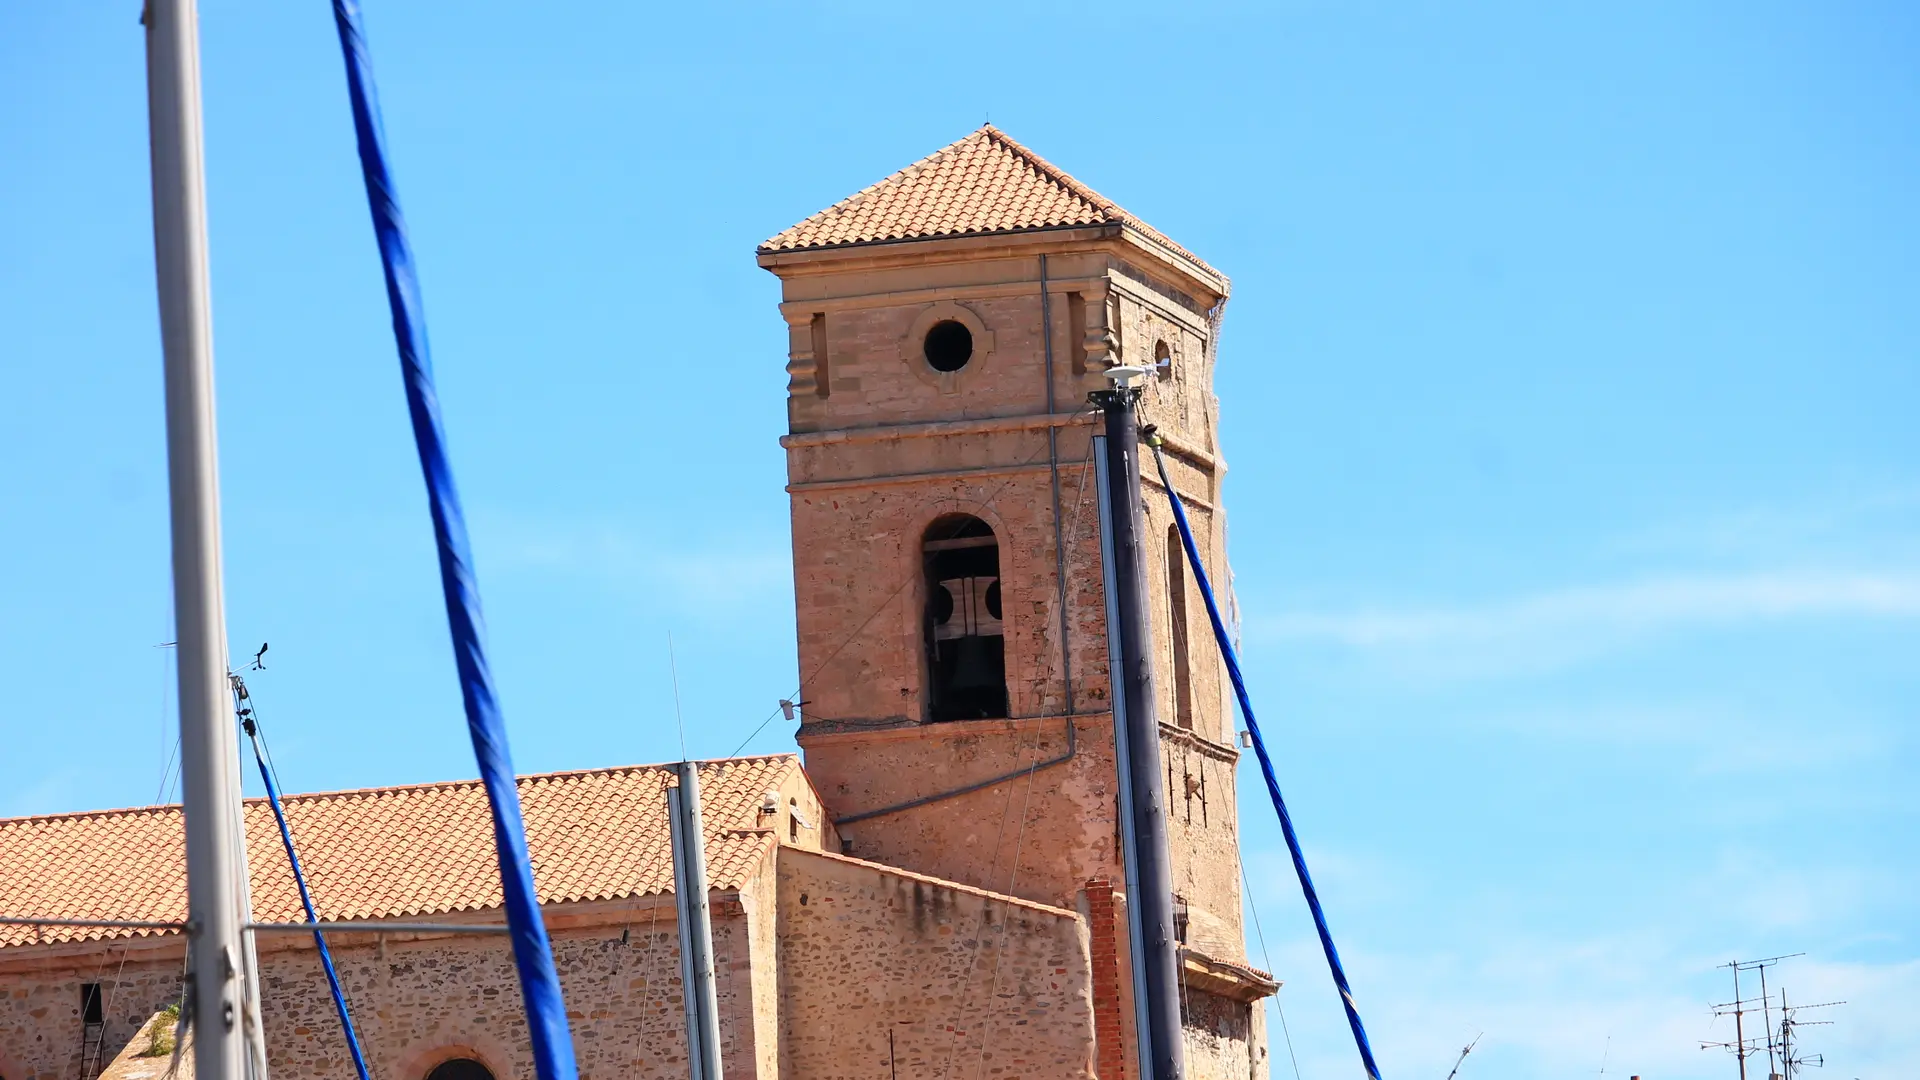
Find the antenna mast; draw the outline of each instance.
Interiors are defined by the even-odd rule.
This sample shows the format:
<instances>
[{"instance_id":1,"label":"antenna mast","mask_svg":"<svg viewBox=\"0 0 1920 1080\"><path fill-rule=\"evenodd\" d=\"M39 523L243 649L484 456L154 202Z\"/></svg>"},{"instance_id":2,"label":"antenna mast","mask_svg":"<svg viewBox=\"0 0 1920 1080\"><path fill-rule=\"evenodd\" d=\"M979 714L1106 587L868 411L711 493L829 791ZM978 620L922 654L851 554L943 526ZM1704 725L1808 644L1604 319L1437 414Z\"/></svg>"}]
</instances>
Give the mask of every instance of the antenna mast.
<instances>
[{"instance_id":1,"label":"antenna mast","mask_svg":"<svg viewBox=\"0 0 1920 1080\"><path fill-rule=\"evenodd\" d=\"M1795 1033L1798 1028L1806 1026L1830 1026L1833 1021L1801 1021L1796 1014L1804 1009L1826 1008L1847 1003L1837 1001L1801 1006L1788 1006L1784 987L1780 994L1781 1019L1776 1039L1769 1039L1769 1053L1778 1052L1781 1080L1790 1080L1803 1067L1824 1067L1824 1054L1797 1056L1794 1047L1797 1037Z\"/></svg>"},{"instance_id":2,"label":"antenna mast","mask_svg":"<svg viewBox=\"0 0 1920 1080\"><path fill-rule=\"evenodd\" d=\"M1446 1080L1454 1080L1466 1058L1475 1047L1484 1033L1475 1035L1475 1039L1462 1049L1453 1067L1450 1071Z\"/></svg>"},{"instance_id":3,"label":"antenna mast","mask_svg":"<svg viewBox=\"0 0 1920 1080\"><path fill-rule=\"evenodd\" d=\"M1776 965L1782 960L1806 955L1800 952L1754 960L1732 962L1720 966L1732 971L1735 991L1732 1001L1712 1006L1714 1017L1733 1015L1736 1027L1735 1041L1702 1041L1701 1049L1724 1048L1736 1056L1740 1080L1747 1080L1747 1058L1764 1051L1768 1056L1769 1069L1768 1080L1783 1079L1787 1069L1782 1058L1781 1073L1774 1072L1776 1041L1772 1028L1766 985L1766 969ZM1744 1035L1744 1015L1755 1010L1756 1001L1763 1016L1762 1035L1752 1040ZM1742 974L1757 971L1761 981L1762 995L1756 999L1742 999ZM1782 1009L1784 1018L1784 991Z\"/></svg>"}]
</instances>

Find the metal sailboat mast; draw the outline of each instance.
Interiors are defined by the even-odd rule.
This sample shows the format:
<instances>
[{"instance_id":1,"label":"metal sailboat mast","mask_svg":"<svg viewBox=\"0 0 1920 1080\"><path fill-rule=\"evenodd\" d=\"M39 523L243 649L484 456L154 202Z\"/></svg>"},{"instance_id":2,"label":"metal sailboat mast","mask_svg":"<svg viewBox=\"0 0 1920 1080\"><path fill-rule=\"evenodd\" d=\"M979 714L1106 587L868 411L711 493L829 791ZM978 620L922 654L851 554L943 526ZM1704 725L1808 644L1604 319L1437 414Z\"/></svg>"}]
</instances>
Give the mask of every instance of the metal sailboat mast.
<instances>
[{"instance_id":1,"label":"metal sailboat mast","mask_svg":"<svg viewBox=\"0 0 1920 1080\"><path fill-rule=\"evenodd\" d=\"M189 1001L197 1076L205 1080L238 1080L246 1073L247 953L243 937L246 903L236 737L227 709L228 677L224 622L196 4L192 0L149 0L145 16L155 255L163 350L183 793L188 871Z\"/></svg>"}]
</instances>

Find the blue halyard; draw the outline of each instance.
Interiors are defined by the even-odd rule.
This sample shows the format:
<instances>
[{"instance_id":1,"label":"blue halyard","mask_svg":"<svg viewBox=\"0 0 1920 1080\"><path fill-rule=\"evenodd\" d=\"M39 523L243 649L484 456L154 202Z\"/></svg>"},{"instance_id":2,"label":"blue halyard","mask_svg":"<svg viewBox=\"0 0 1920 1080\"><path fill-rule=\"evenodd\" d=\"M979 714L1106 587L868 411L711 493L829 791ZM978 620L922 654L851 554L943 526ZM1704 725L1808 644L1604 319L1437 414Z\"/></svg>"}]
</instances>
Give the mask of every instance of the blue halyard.
<instances>
[{"instance_id":1,"label":"blue halyard","mask_svg":"<svg viewBox=\"0 0 1920 1080\"><path fill-rule=\"evenodd\" d=\"M1370 1080L1380 1080L1380 1074L1343 967L1331 936L1290 815L1278 785L1264 739L1254 715L1236 653L1202 563L1187 518L1165 463L1157 437L1148 436L1163 487L1167 494L1186 556L1197 582L1259 762L1267 790L1279 820L1303 894L1310 909L1330 972L1339 994L1358 1051Z\"/></svg>"},{"instance_id":2,"label":"blue halyard","mask_svg":"<svg viewBox=\"0 0 1920 1080\"><path fill-rule=\"evenodd\" d=\"M489 801L505 906L539 1080L576 1080L577 1068L560 986L533 879L505 725L485 655L479 599L462 511L447 453L432 375L419 281L387 162L369 58L356 2L333 0L332 6L345 64L359 156L382 263L414 438L429 497L444 598L469 731Z\"/></svg>"},{"instance_id":3,"label":"blue halyard","mask_svg":"<svg viewBox=\"0 0 1920 1080\"><path fill-rule=\"evenodd\" d=\"M283 808L276 778L264 755L254 720L246 717L243 722L287 856L307 921L316 925L313 936L359 1080L371 1079L329 948L320 929L316 912Z\"/></svg>"}]
</instances>

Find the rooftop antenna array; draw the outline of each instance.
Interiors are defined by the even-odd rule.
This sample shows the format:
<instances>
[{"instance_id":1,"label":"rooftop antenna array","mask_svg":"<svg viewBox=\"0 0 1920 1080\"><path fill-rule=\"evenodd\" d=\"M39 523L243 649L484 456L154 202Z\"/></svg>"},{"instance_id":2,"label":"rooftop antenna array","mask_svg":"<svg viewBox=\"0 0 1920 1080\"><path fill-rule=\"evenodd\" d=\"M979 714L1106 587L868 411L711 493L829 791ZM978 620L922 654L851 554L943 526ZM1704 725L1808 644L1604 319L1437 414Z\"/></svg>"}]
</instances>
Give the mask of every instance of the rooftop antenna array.
<instances>
[{"instance_id":1,"label":"rooftop antenna array","mask_svg":"<svg viewBox=\"0 0 1920 1080\"><path fill-rule=\"evenodd\" d=\"M1721 966L1733 973L1735 994L1732 1001L1712 1006L1714 1017L1732 1015L1735 1020L1735 1039L1731 1041L1701 1041L1701 1049L1724 1048L1737 1057L1739 1080L1748 1080L1747 1059L1764 1052L1768 1062L1767 1080L1791 1080L1804 1067L1823 1067L1823 1055L1805 1055L1796 1050L1797 1028L1804 1026L1827 1026L1832 1021L1801 1021L1796 1016L1801 1009L1822 1008L1845 1003L1837 1001L1804 1006L1788 1006L1785 988L1780 989L1776 1006L1767 987L1766 971L1783 960L1804 956L1803 952L1747 961L1735 961ZM1760 1010L1763 1017L1762 1034L1751 1038L1744 1035L1744 1015ZM1742 998L1742 976L1750 972L1759 975L1761 994L1756 998ZM1776 1009L1780 1017L1778 1027L1772 1020Z\"/></svg>"}]
</instances>

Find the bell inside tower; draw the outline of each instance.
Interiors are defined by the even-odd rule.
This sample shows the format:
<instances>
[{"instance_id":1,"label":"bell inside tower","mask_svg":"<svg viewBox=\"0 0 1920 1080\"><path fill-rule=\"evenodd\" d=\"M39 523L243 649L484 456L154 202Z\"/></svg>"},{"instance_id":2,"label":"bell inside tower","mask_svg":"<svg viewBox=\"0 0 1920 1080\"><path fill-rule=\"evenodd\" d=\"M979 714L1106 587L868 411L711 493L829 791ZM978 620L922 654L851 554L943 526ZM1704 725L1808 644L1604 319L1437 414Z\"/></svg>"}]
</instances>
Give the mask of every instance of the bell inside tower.
<instances>
[{"instance_id":1,"label":"bell inside tower","mask_svg":"<svg viewBox=\"0 0 1920 1080\"><path fill-rule=\"evenodd\" d=\"M929 720L936 721L999 718L1009 715L997 540L988 524L969 515L947 515L928 527L923 542L923 561L926 590L925 637Z\"/></svg>"}]
</instances>

